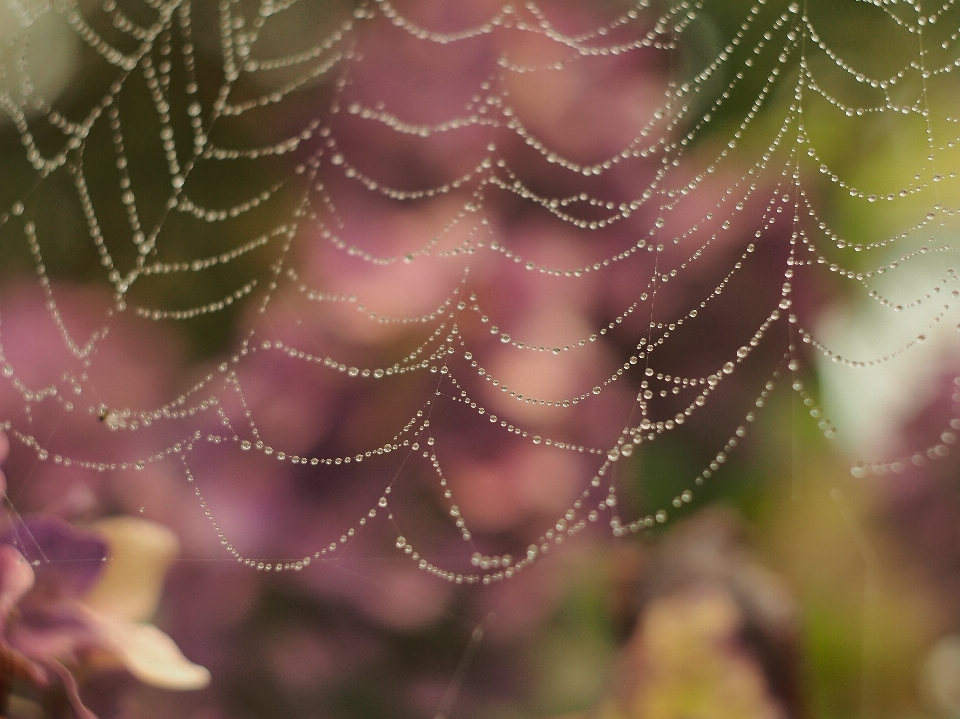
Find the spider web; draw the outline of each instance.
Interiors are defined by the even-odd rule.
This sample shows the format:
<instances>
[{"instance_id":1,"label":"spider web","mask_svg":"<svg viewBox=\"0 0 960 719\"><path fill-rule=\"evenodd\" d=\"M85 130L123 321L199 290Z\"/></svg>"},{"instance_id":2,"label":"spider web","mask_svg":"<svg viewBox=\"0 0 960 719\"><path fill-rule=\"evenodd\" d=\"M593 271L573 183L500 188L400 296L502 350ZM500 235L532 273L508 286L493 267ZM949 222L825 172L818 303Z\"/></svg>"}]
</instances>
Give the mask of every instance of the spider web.
<instances>
[{"instance_id":1,"label":"spider web","mask_svg":"<svg viewBox=\"0 0 960 719\"><path fill-rule=\"evenodd\" d=\"M417 567L451 584L487 584L508 580L575 535L603 525L616 536L649 533L707 490L758 423L778 386L790 389L828 439L837 433L808 384L816 362L827 382L882 375L899 382L907 356L952 344L958 276L950 266L955 216L957 13L953 3L862 2L839 8L812 2L598 4L586 11L561 4L435 3L173 2L106 2L9 2L20 28L4 39L1 105L7 119L0 219L4 287L0 300L0 426L37 459L13 503L57 506L40 477L108 476L118 505L134 509L171 491L188 492L228 559L261 571L292 571L385 541ZM44 96L32 40L46 25L69 29L81 71L59 98ZM826 338L817 322L828 297L881 316L889 332L867 352L841 332ZM955 416L934 444L854 466L856 476L893 472L948 454L960 422ZM713 447L687 477L657 477L644 460L653 447L677 442ZM292 495L309 498L273 523L235 512L230 497L246 492L281 513ZM852 160L870 152L896 159L896 172ZM526 488L547 476L555 492L533 497ZM421 516L425 492L445 515ZM117 371L121 355L143 370Z\"/></svg>"}]
</instances>

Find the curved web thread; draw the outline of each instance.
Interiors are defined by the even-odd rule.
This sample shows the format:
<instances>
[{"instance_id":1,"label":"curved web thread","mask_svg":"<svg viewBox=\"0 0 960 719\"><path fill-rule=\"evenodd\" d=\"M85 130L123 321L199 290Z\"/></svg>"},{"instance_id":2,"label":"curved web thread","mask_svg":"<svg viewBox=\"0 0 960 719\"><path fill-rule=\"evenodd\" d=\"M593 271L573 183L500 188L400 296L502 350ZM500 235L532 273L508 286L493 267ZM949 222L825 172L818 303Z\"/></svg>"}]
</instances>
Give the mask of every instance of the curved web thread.
<instances>
[{"instance_id":1,"label":"curved web thread","mask_svg":"<svg viewBox=\"0 0 960 719\"><path fill-rule=\"evenodd\" d=\"M50 377L41 377L1 330L5 430L55 468L131 476L159 465L177 468L232 559L260 570L295 570L339 552L373 524L420 568L458 585L506 580L593 523L608 524L615 536L649 531L687 504L730 458L779 384L792 385L828 438L836 432L800 378L801 365L812 355L858 371L892 361L948 323L958 292L946 237L956 211L945 198L956 134L955 113L936 98L948 97L957 60L953 3L927 14L913 3L876 3L864 16L896 37L886 57L850 57L843 31L825 39L820 7L767 1L747 6L727 38L707 46L698 35L713 16L708 2L645 3L589 19L535 3L474 8L475 20L448 21L440 5L404 8L382 1L342 9L317 38L301 33L296 48L278 40L316 9L303 2L249 4L223 1L209 18L190 2L107 3L87 17L71 5L13 4L26 30L5 48L5 89L0 102L21 140L26 170L1 218L5 242L20 248L37 273L37 301L66 351ZM203 486L225 455L232 468L254 455L257 473L304 476L321 487L339 473L372 497L369 507L297 557L266 560L256 542L235 542ZM110 384L97 374L111 336L156 323L186 322L202 334L227 313L240 329L232 351L187 386L139 407L127 399L150 394ZM32 22L59 13L108 82L95 106L66 114L33 90L24 49ZM855 357L819 338L806 297L827 275L904 320L904 338L875 357ZM50 264L60 247L44 203L69 191L96 260L95 280L111 292L91 330L74 328ZM903 181L848 176L842 155L817 138L838 122L875 122L913 138L929 154ZM716 453L662 505L651 506L634 480L648 445L711 424L724 426ZM507 509L507 518L536 517L537 527L500 542L506 519L470 516L480 474L502 474L512 480L531 469L558 473L556 503ZM337 400L372 396L365 409L355 409L336 443L286 432L256 377L267 370L284 379L273 390ZM401 495L419 481L436 493L466 552L440 551ZM861 212L895 206L900 229L860 238L833 231L816 203ZM927 451L853 468L856 473L891 471L946 454L960 418ZM931 287L905 298L894 276L919 262L936 265ZM72 452L57 446L72 425L103 443L95 452ZM698 62L686 76L670 65ZM884 227L892 216L878 211L873 224ZM217 47L218 67L203 65Z\"/></svg>"}]
</instances>

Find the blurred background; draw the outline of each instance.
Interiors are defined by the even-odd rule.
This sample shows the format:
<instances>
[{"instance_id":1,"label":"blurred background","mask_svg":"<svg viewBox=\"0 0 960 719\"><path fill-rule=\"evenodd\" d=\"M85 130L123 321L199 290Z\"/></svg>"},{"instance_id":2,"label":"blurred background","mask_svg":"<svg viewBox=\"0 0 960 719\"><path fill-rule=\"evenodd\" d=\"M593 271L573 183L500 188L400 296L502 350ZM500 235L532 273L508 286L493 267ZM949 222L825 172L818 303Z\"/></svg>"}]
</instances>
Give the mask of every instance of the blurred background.
<instances>
[{"instance_id":1,"label":"blurred background","mask_svg":"<svg viewBox=\"0 0 960 719\"><path fill-rule=\"evenodd\" d=\"M960 356L953 249L957 207L957 8L918 2L556 2L524 3L111 0L71 3L5 0L0 10L0 412L6 514L3 541L34 566L33 589L8 601L19 574L0 576L5 716L72 716L86 708L104 717L388 717L860 718L960 716L960 494L953 448L960 426ZM126 562L151 569L157 600L131 619L159 627L199 669L161 651L145 671L131 634L107 633L101 587ZM82 583L60 576L73 565L90 571ZM133 580L109 584L122 606ZM128 535L102 521L135 517ZM19 672L21 654L43 670Z\"/></svg>"}]
</instances>

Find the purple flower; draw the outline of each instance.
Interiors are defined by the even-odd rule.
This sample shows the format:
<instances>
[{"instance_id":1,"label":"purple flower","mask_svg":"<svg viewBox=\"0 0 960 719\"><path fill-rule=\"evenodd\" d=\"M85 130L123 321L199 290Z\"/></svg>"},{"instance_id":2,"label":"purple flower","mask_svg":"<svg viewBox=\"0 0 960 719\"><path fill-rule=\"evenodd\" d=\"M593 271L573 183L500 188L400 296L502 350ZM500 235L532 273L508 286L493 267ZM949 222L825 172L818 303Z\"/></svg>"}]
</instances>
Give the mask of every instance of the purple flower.
<instances>
[{"instance_id":1,"label":"purple flower","mask_svg":"<svg viewBox=\"0 0 960 719\"><path fill-rule=\"evenodd\" d=\"M206 669L188 661L169 637L147 621L156 610L164 575L179 546L171 530L153 523L129 517L115 517L104 520L88 530L76 528L56 517L13 518L0 536L0 703L9 704L12 694L38 695L45 711L87 718L94 716L81 699L75 673L124 669L144 683L167 689L196 689L207 685L210 676ZM7 453L6 437L0 433L0 462ZM18 695L16 702L32 701ZM0 489L6 489L0 473Z\"/></svg>"}]
</instances>

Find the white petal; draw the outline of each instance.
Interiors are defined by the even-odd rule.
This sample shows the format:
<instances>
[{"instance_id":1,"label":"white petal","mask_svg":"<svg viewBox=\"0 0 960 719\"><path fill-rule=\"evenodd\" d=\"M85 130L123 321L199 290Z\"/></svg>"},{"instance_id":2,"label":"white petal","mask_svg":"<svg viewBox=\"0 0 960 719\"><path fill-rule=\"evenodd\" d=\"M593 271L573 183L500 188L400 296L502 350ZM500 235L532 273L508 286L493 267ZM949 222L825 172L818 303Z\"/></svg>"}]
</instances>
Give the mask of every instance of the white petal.
<instances>
[{"instance_id":1,"label":"white petal","mask_svg":"<svg viewBox=\"0 0 960 719\"><path fill-rule=\"evenodd\" d=\"M110 641L118 659L139 680L152 686L174 690L201 689L210 683L210 673L206 668L191 662L185 657L172 639L154 625L128 621L100 615L97 619L103 633Z\"/></svg>"},{"instance_id":2,"label":"white petal","mask_svg":"<svg viewBox=\"0 0 960 719\"><path fill-rule=\"evenodd\" d=\"M172 531L161 525L134 517L120 516L97 522L92 528L104 536L108 543L110 561L104 564L104 572L83 602L99 613L130 620L146 620L152 617L156 610L167 569L178 552L178 540Z\"/></svg>"}]
</instances>

